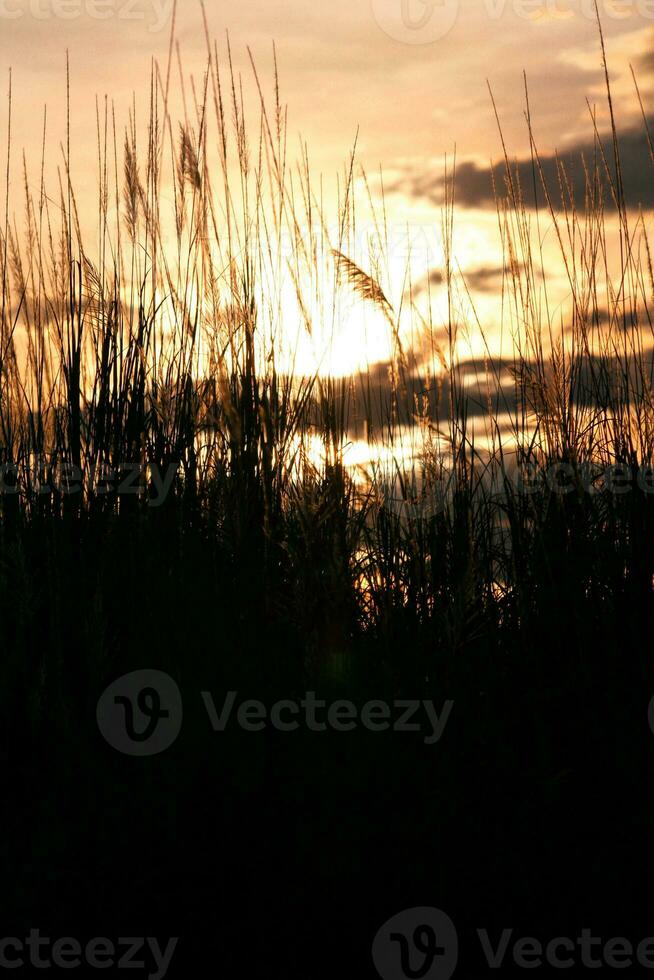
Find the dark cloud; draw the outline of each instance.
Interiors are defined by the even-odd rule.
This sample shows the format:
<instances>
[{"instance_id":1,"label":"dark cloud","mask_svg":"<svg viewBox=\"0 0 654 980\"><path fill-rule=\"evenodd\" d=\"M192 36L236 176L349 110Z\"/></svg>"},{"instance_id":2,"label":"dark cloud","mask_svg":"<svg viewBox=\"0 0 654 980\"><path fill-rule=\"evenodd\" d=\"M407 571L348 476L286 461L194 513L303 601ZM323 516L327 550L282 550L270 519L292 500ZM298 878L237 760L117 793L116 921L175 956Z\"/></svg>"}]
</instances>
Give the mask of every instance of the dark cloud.
<instances>
[{"instance_id":1,"label":"dark cloud","mask_svg":"<svg viewBox=\"0 0 654 980\"><path fill-rule=\"evenodd\" d=\"M405 292L407 300L430 292L433 287L441 287L445 282L445 277L441 269L433 268L421 279L412 284L410 289Z\"/></svg>"},{"instance_id":2,"label":"dark cloud","mask_svg":"<svg viewBox=\"0 0 654 980\"><path fill-rule=\"evenodd\" d=\"M609 173L603 161L600 148L592 142L580 143L560 154L540 155L541 175L528 158L510 162L510 178L504 163L493 168L480 166L473 162L465 162L458 165L456 175L455 198L461 206L481 208L495 206L496 196L507 197L512 186L514 193L522 199L526 207L533 208L537 200L539 208L546 204L543 180L553 206L559 209L573 197L578 207L584 203L590 175L598 174L606 207L613 207L609 175L613 180L614 170L612 138L604 136L602 142ZM626 201L629 207L654 208L654 168L644 127L623 132L619 137L620 160ZM444 179L427 176L414 176L397 184L394 189L418 198L425 197L439 203L443 201ZM649 132L654 133L654 117L648 117Z\"/></svg>"},{"instance_id":3,"label":"dark cloud","mask_svg":"<svg viewBox=\"0 0 654 980\"><path fill-rule=\"evenodd\" d=\"M482 292L495 292L498 285L498 281L501 281L504 271L500 265L496 267L481 267L464 272L464 279L469 288L475 291Z\"/></svg>"},{"instance_id":4,"label":"dark cloud","mask_svg":"<svg viewBox=\"0 0 654 980\"><path fill-rule=\"evenodd\" d=\"M402 425L411 425L415 423L416 406L420 406L426 417L437 424L447 419L450 400L450 383L447 374L442 374L437 381L432 377L428 383L412 371L404 377L395 395L393 389L391 364L386 363L374 364L364 373L348 378L332 393L339 404L339 412L347 421L347 429L351 438L362 438L365 420L369 434L382 433L390 417ZM490 402L494 412L515 411L517 406L515 384L511 376L513 361L496 359L490 364L482 360L470 359L458 365L457 374L464 386L458 390L458 398L470 418L487 416ZM313 405L317 424L320 416L320 408L317 402Z\"/></svg>"},{"instance_id":5,"label":"dark cloud","mask_svg":"<svg viewBox=\"0 0 654 980\"><path fill-rule=\"evenodd\" d=\"M654 50L651 50L640 56L637 62L637 69L636 74L639 70L649 74L654 73Z\"/></svg>"},{"instance_id":6,"label":"dark cloud","mask_svg":"<svg viewBox=\"0 0 654 980\"><path fill-rule=\"evenodd\" d=\"M481 266L471 269L462 270L461 275L468 289L473 292L490 293L498 293L501 289L502 279L505 274L510 275L501 265ZM430 287L439 287L445 284L445 277L441 269L432 269L424 279L413 288L413 295L421 295L427 292ZM540 275L539 270L534 270L536 275Z\"/></svg>"},{"instance_id":7,"label":"dark cloud","mask_svg":"<svg viewBox=\"0 0 654 980\"><path fill-rule=\"evenodd\" d=\"M451 395L449 375L444 373L427 381L410 371L394 395L391 364L382 363L369 366L369 371L344 379L336 385L333 392L351 439L365 438L365 434L380 436L391 417L401 425L411 426L416 423L416 406L420 406L426 418L437 426L447 422ZM513 360L497 358L486 360L472 358L457 365L456 398L459 408L469 419L488 418L489 408L493 416L509 413L514 419L523 405L530 411L534 408L535 393L534 382L538 386L539 371L534 363L528 361L523 365L522 383L515 373L516 365ZM619 358L579 357L568 365L570 394L572 404L588 407L611 403L616 391L616 378L622 377L623 367ZM632 365L631 390L634 403L642 396L643 377ZM649 377L654 370L654 353L650 351L643 355L644 376ZM320 424L320 407L316 401L312 403L316 424Z\"/></svg>"}]
</instances>

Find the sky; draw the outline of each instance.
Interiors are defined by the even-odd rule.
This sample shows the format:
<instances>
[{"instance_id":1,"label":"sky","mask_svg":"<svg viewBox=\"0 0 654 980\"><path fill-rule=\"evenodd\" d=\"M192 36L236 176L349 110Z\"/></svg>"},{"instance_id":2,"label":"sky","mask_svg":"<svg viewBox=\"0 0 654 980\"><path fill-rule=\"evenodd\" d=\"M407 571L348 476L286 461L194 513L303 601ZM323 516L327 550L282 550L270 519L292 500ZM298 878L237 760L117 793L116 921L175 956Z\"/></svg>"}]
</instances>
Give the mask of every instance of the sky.
<instances>
[{"instance_id":1,"label":"sky","mask_svg":"<svg viewBox=\"0 0 654 980\"><path fill-rule=\"evenodd\" d=\"M439 225L445 155L457 159L457 229L460 266L470 272L472 290L482 312L490 312L492 286L499 259L489 166L501 160L502 146L489 89L493 95L509 155L524 160L528 155L523 73L527 76L533 127L545 168L554 173L554 151L573 156L593 143L589 105L597 107L598 128L605 133L607 121L602 64L594 6L586 0L333 0L327 4L298 0L206 0L206 17L224 59L226 31L245 87L254 90L246 49L250 47L265 85L272 85L272 42L276 45L283 103L287 104L290 146L306 141L313 173L329 176L342 171L356 138L357 160L373 176L382 168L392 222L418 230ZM0 91L6 90L12 69L14 163L11 174L12 202L23 181L16 150L25 148L31 186L37 184L45 104L48 110L47 153L56 159L65 131L66 84L65 59L69 51L71 78L71 136L74 178L82 187L96 167L96 98L112 100L120 123L125 126L133 97L142 119L146 119L152 58L167 65L173 19L185 71L200 86L207 59L202 8L192 0L105 0L0 0ZM605 35L616 109L624 141L634 206L652 207L647 155L629 65L634 65L645 105L654 111L654 0L601 0L599 7ZM418 261L417 278L429 276L438 257L429 251ZM7 140L7 107L0 99L0 146ZM339 363L344 372L355 364L346 352L353 345L344 339ZM369 357L383 360L384 348L379 332ZM371 178L373 192L380 187L375 175Z\"/></svg>"},{"instance_id":2,"label":"sky","mask_svg":"<svg viewBox=\"0 0 654 980\"><path fill-rule=\"evenodd\" d=\"M460 159L475 157L485 162L498 152L497 132L486 83L492 85L509 145L517 152L525 148L521 72L527 72L537 132L545 150L570 144L588 134L587 96L593 101L602 98L602 74L594 12L588 0L428 0L333 0L327 5L300 0L207 0L206 8L211 34L219 39L229 30L235 58L246 69L245 46L250 46L258 63L269 67L271 41L277 44L284 98L289 106L291 133L302 133L313 149L317 167L330 171L340 165L359 127L359 153L367 165L422 170L456 145ZM61 109L65 93L64 56L70 50L75 112L81 126L94 114L94 96L110 94L119 105L128 106L134 89L146 96L151 56L166 64L174 0L0 0L0 67L4 76L13 68L18 140L30 144L42 104ZM615 82L632 123L636 117L627 72L629 60L638 68L643 87L648 89L654 67L654 0L602 0L600 7ZM200 5L196 0L179 0L176 31L187 70L202 76L206 51Z\"/></svg>"}]
</instances>

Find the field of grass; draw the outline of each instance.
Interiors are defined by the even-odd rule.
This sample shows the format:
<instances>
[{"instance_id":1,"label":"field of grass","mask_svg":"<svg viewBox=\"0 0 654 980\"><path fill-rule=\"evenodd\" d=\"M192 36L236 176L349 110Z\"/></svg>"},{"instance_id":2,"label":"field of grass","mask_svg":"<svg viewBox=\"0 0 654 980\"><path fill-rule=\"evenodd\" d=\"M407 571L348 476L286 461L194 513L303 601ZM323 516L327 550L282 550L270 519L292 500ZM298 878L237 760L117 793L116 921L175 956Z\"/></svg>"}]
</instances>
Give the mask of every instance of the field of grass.
<instances>
[{"instance_id":1,"label":"field of grass","mask_svg":"<svg viewBox=\"0 0 654 980\"><path fill-rule=\"evenodd\" d=\"M595 134L596 158L587 162L584 200L575 199L563 164L558 187L540 187L541 210L528 209L509 156L496 174L499 233L505 261L502 296L516 326L511 355L501 366L488 356L476 386L484 399L482 417L457 360L456 293L465 289L449 246L456 207L454 173L441 214L449 319L419 322L422 348L433 352L428 371L407 346L384 281L384 207L377 204L378 236L367 265L349 256L358 207L354 160L347 168L337 215L326 215L306 161L291 165L277 83L267 104L252 66L261 114L246 127L239 81L209 44L207 77L180 124L168 112L170 77L153 74L150 122L140 133L134 118L122 137L109 107L98 111L97 238L85 246L65 142L58 189L26 183L23 201L9 197L21 156L8 139L7 207L0 224L0 623L0 700L6 935L37 926L53 935L180 935L176 976L210 962L219 976L254 976L283 968L287 977L373 977L368 949L379 924L401 908L424 904L445 908L458 922L570 935L585 924L641 938L654 930L637 885L649 883L654 740L647 721L654 680L651 640L654 623L654 288L646 218L626 207L617 129ZM439 743L427 746L420 733L211 732L199 693L231 691L269 704L315 691L324 699L453 701L451 717ZM395 353L382 382L373 368L346 380L291 372L281 360L286 318L309 332L330 323L338 291L385 317ZM143 667L167 672L185 695L183 733L166 753L143 759L121 755L103 740L96 724L97 701L112 680ZM416 458L356 478L342 458L354 425L364 421L371 444L392 445L397 428L410 423L426 436ZM556 237L569 284L569 318L549 308L540 233ZM607 223L617 227L619 263L609 253ZM542 184L538 148L532 142L533 180Z\"/></svg>"}]
</instances>

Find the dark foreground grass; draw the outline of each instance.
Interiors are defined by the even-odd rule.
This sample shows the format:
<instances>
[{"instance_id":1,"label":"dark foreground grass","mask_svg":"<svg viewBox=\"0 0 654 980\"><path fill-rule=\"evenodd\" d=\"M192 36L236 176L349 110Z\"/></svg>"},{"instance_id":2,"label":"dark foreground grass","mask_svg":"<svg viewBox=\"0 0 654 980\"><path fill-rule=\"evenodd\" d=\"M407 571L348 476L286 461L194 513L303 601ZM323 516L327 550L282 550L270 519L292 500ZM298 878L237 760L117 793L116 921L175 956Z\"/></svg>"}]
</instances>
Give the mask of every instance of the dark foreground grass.
<instances>
[{"instance_id":1,"label":"dark foreground grass","mask_svg":"<svg viewBox=\"0 0 654 980\"><path fill-rule=\"evenodd\" d=\"M570 321L559 337L535 297L539 258L509 163L500 207L510 294L522 327L512 356L512 431L499 440L503 398L490 359L487 367L489 454L476 450L471 433L471 402L455 359L456 323L425 327L441 373L420 380L379 280L346 258L347 229L354 223L350 173L338 241L329 243L335 280L386 315L396 348L387 391L374 392L368 375L350 386L318 376L299 379L277 369L274 337L289 310L258 285L273 270L282 229L296 236L290 271L306 326L301 284L319 262L298 233L299 221L319 223L307 170L300 173L303 191L289 191L282 108L262 109L259 153L248 146L236 84L222 80L212 53L202 107L215 102L218 176L211 185L206 109L176 137L157 80L142 176L132 127L126 142L124 176L110 192L112 139L100 139L99 256L94 265L82 245L73 190L65 177L55 223L45 190L35 202L27 191L25 243L7 219L0 243L3 285L0 414L3 490L0 500L0 560L3 936L64 936L180 936L168 975L373 977L370 947L379 925L402 908L429 904L446 910L459 928L461 976L485 976L476 927L551 938L589 927L598 935L639 940L654 932L650 898L654 744L647 711L654 688L654 500L651 493L652 437L651 276L643 222L632 228L621 185L618 139L607 152L601 140L583 208L565 198L547 208L571 277ZM202 693L210 691L219 707L228 691L263 702L348 699L361 709L369 700L454 702L441 738L426 745L426 731L245 730L234 722L213 732ZM165 672L179 684L185 709L181 732L165 753L143 757L122 753L103 738L96 719L98 700L115 679L144 667ZM401 501L392 500L381 477L357 483L342 462L350 418L373 417L389 441L403 416L447 435L415 465L421 480L397 467ZM175 204L173 245L165 239L159 201L164 149L169 145ZM605 201L624 247L616 284L607 271ZM446 250L445 282L454 290L453 260ZM236 141L228 146L226 113L233 116ZM321 461L309 449L312 437L324 447Z\"/></svg>"}]
</instances>

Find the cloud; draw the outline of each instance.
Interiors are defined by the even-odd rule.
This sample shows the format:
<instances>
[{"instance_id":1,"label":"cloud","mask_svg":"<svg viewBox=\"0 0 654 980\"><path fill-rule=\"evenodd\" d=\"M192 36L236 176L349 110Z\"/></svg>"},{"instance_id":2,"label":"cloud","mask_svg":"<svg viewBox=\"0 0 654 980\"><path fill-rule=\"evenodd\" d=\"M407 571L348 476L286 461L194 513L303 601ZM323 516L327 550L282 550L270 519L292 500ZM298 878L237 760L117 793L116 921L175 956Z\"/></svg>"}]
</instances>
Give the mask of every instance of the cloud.
<instances>
[{"instance_id":1,"label":"cloud","mask_svg":"<svg viewBox=\"0 0 654 980\"><path fill-rule=\"evenodd\" d=\"M379 435L392 417L401 426L417 425L415 406L419 404L425 418L438 425L447 426L451 396L450 377L444 373L428 382L411 372L404 380L405 388L399 397L393 392L391 365L387 363L372 364L366 373L352 376L336 396L341 402L340 407L351 439L364 438L363 420L367 420L369 433ZM496 358L491 361L480 359L467 359L457 365L456 396L460 411L470 420L489 420L489 406L492 415L499 416L507 414L519 423L523 407L530 412L534 409L537 390L527 383L523 392L515 373L515 362L511 359ZM622 377L623 367L619 357L578 356L569 365L569 376L572 380L569 394L572 404L581 407L595 407L616 397L617 389L610 379ZM540 370L534 362L526 361L523 366L525 382L540 378ZM646 376L654 367L654 355L650 349L642 355ZM643 383L637 375L632 378L632 399L637 400ZM314 402L314 411L319 419L319 406Z\"/></svg>"},{"instance_id":2,"label":"cloud","mask_svg":"<svg viewBox=\"0 0 654 980\"><path fill-rule=\"evenodd\" d=\"M559 155L555 152L540 156L540 174L529 157L510 161L510 177L504 164L484 166L472 161L459 162L456 173L455 198L460 205L477 208L495 206L496 197L508 197L511 186L529 208L545 206L544 182L554 207L560 209L570 193L578 205L583 204L587 186L586 172L593 174L597 165L607 208L613 206L610 184L614 177L613 150L611 136L603 135L601 140L608 171L599 146L590 141L578 143ZM627 205L633 207L654 208L654 168L645 131L643 126L629 130L619 136L619 155ZM444 178L412 174L396 184L393 190L403 192L413 198L424 198L439 204L444 200ZM648 117L649 132L654 132L654 117ZM562 192L561 179L569 186Z\"/></svg>"},{"instance_id":3,"label":"cloud","mask_svg":"<svg viewBox=\"0 0 654 980\"><path fill-rule=\"evenodd\" d=\"M495 267L481 267L469 270L464 270L463 275L466 283L470 289L480 292L494 292L497 290L498 282L504 274L504 269L500 266Z\"/></svg>"},{"instance_id":4,"label":"cloud","mask_svg":"<svg viewBox=\"0 0 654 980\"><path fill-rule=\"evenodd\" d=\"M648 52L640 56L637 63L637 68L649 74L654 74L654 51L648 51Z\"/></svg>"},{"instance_id":5,"label":"cloud","mask_svg":"<svg viewBox=\"0 0 654 980\"><path fill-rule=\"evenodd\" d=\"M505 271L502 266L480 266L461 270L461 274L467 287L474 292L491 293L497 293ZM417 286L412 287L414 295L422 295L432 287L440 287L445 285L445 277L441 269L432 269Z\"/></svg>"}]
</instances>

